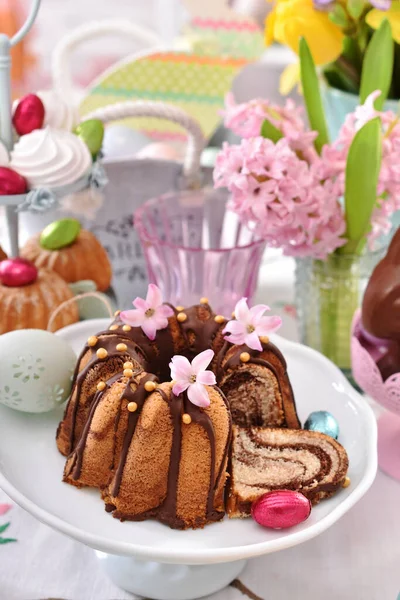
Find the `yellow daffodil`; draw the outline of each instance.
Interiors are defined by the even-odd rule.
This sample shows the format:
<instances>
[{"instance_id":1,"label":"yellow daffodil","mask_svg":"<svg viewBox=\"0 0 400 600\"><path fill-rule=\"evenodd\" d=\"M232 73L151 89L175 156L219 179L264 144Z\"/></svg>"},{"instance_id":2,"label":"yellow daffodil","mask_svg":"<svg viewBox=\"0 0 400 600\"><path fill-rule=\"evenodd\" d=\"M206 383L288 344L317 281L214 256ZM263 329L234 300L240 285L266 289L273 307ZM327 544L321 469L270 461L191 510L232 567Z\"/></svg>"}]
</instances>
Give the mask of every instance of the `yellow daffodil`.
<instances>
[{"instance_id":1,"label":"yellow daffodil","mask_svg":"<svg viewBox=\"0 0 400 600\"><path fill-rule=\"evenodd\" d=\"M330 20L326 12L314 9L313 0L277 0L274 7L266 20L265 39L268 46L274 40L290 47L294 52L298 53L299 41L301 37L305 38L309 46L315 62L318 65L326 64L337 59L341 55L344 35L341 29Z\"/></svg>"},{"instance_id":2,"label":"yellow daffodil","mask_svg":"<svg viewBox=\"0 0 400 600\"><path fill-rule=\"evenodd\" d=\"M393 2L391 7L387 10L384 11L376 9L371 10L367 15L366 20L369 26L374 29L378 29L384 19L388 20L391 26L393 39L398 43L400 43L400 2Z\"/></svg>"}]
</instances>

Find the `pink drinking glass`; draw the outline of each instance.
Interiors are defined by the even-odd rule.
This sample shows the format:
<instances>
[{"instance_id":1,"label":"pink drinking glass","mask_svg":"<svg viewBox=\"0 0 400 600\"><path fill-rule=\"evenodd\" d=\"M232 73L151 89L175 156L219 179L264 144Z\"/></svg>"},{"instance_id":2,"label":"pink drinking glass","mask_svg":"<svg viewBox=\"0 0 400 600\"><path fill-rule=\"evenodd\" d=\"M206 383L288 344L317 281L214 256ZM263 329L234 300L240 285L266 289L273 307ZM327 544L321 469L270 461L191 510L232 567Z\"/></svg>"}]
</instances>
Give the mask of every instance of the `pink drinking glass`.
<instances>
[{"instance_id":1,"label":"pink drinking glass","mask_svg":"<svg viewBox=\"0 0 400 600\"><path fill-rule=\"evenodd\" d=\"M237 215L230 211L227 206L229 195L225 190L207 189L171 193L148 201L137 210L134 215L135 227L140 239L146 260L149 282L154 283L161 289L164 299L176 305L187 306L198 303L200 298L206 296L216 313L230 315L237 301L244 296L251 301L256 288L260 264L266 243L252 231L240 223Z\"/></svg>"}]
</instances>

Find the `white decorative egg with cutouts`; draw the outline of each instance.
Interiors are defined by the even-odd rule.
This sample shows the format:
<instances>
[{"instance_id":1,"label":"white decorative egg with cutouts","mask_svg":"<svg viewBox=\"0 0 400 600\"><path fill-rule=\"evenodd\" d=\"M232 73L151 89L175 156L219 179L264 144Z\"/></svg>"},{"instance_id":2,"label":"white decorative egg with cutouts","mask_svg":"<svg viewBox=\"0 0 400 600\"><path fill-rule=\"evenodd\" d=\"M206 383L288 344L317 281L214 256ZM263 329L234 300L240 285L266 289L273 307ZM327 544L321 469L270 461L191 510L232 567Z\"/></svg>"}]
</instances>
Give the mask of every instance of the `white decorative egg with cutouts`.
<instances>
[{"instance_id":1,"label":"white decorative egg with cutouts","mask_svg":"<svg viewBox=\"0 0 400 600\"><path fill-rule=\"evenodd\" d=\"M61 338L52 333L43 330L27 329L13 331L0 336L0 403L16 410L24 412L39 413L50 411L61 404L69 397L76 360L76 356L70 345Z\"/></svg>"}]
</instances>

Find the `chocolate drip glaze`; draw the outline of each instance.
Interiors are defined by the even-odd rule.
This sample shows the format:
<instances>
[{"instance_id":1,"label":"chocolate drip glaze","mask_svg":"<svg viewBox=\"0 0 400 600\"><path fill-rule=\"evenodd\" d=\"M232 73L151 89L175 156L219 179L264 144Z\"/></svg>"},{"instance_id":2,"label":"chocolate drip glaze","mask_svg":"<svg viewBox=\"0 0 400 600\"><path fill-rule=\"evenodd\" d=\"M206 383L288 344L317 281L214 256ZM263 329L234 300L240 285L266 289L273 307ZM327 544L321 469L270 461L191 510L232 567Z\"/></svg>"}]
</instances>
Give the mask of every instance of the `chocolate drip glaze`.
<instances>
[{"instance_id":1,"label":"chocolate drip glaze","mask_svg":"<svg viewBox=\"0 0 400 600\"><path fill-rule=\"evenodd\" d=\"M149 381L153 382L157 382L158 380L156 376L147 373L140 381L135 391L133 391L131 386L132 378L128 383L124 391L122 397L129 403L134 401L137 405L137 409L134 413L129 412L128 425L124 440L121 454L118 466L115 475L114 484L112 494L114 497L118 496L124 469L128 453L138 421L148 393L145 389L145 383Z\"/></svg>"},{"instance_id":2,"label":"chocolate drip glaze","mask_svg":"<svg viewBox=\"0 0 400 600\"><path fill-rule=\"evenodd\" d=\"M222 367L221 363L226 353L226 346L222 349L220 355L223 351L224 353L222 357L218 356L217 363L219 361L218 368L220 377L222 377L224 372L244 364L240 359L240 355L244 352L247 352L250 356L250 360L247 364L249 363L263 366L270 370L274 375L276 379L281 397L283 397L280 381L280 378L274 366L268 361L258 356L260 354L258 350L251 349L246 345L244 345L239 347L233 355L226 362ZM263 350L268 350L274 353L283 363L285 370L286 368L286 364L280 352L274 345L270 343L262 343ZM227 342L228 346L229 342Z\"/></svg>"},{"instance_id":3,"label":"chocolate drip glaze","mask_svg":"<svg viewBox=\"0 0 400 600\"><path fill-rule=\"evenodd\" d=\"M260 356L261 353L257 350L251 349L246 344L236 348L234 354L223 363L225 357L232 346L227 340L219 353L218 352L216 363L216 376L219 383L222 381L225 374L228 370L246 364L258 364L270 370L275 376L282 401L283 408L285 416L285 426L291 428L300 428L300 423L296 413L293 391L286 371L287 367L286 362L282 354L276 346L270 342L264 342L260 339L261 344L264 352L269 352L274 355L282 366L282 376L280 376L275 366L265 359ZM250 360L246 363L241 363L240 356L243 352L247 352L250 356Z\"/></svg>"},{"instance_id":4,"label":"chocolate drip glaze","mask_svg":"<svg viewBox=\"0 0 400 600\"><path fill-rule=\"evenodd\" d=\"M128 331L123 330L124 323L118 315L112 325L117 325L118 329L114 332L136 343L141 349L145 357L147 363L152 366L150 370L163 382L169 379L169 364L170 360L175 353L174 348L174 343L170 326L157 332L155 341L150 340L144 333L140 327L133 327ZM168 304L175 312L175 308Z\"/></svg>"},{"instance_id":5,"label":"chocolate drip glaze","mask_svg":"<svg viewBox=\"0 0 400 600\"><path fill-rule=\"evenodd\" d=\"M80 439L76 447L72 452L70 456L73 456L73 460L69 472L66 472L66 476L72 473L72 477L74 480L78 480L81 474L83 460L83 456L86 445L87 439L95 412L105 392L109 389L111 385L119 380L123 377L123 373L117 373L106 382L106 387L101 391L97 391L93 399L88 418L86 422Z\"/></svg>"},{"instance_id":6,"label":"chocolate drip glaze","mask_svg":"<svg viewBox=\"0 0 400 600\"><path fill-rule=\"evenodd\" d=\"M179 324L188 348L187 357L191 359L201 352L211 347L213 341L219 330L223 328L225 324L217 323L214 319L214 315L209 305L197 305L183 310L187 316L187 320ZM200 319L198 315L198 310L206 310L209 314L209 318L205 320ZM191 332L195 335L190 336Z\"/></svg>"},{"instance_id":7,"label":"chocolate drip glaze","mask_svg":"<svg viewBox=\"0 0 400 600\"><path fill-rule=\"evenodd\" d=\"M210 484L207 498L205 518L209 521L219 520L224 515L214 510L215 493L223 473L226 456L229 450L232 426L227 400L222 392L216 388L225 402L229 416L229 430L228 439L217 476L216 472L216 446L215 433L212 421L206 412L189 401L186 392L176 397L172 392L170 400L165 393L159 389L157 391L169 405L170 409L173 428L173 440L171 450L167 487L167 495L162 505L157 512L157 516L160 521L171 524L178 528L184 528L184 521L177 516L177 499L179 475L179 469L181 454L182 426L182 417L184 413L189 414L193 423L199 424L206 432L210 445Z\"/></svg>"},{"instance_id":8,"label":"chocolate drip glaze","mask_svg":"<svg viewBox=\"0 0 400 600\"><path fill-rule=\"evenodd\" d=\"M169 405L171 415L173 431L173 435L168 476L167 489L167 494L164 502L158 511L158 518L164 522L168 522L172 520L177 528L183 528L184 524L182 520L178 518L176 514L179 470L181 450L182 424L182 418L184 402L183 394L176 396L171 391L171 399L167 401ZM163 394L164 399L167 397Z\"/></svg>"},{"instance_id":9,"label":"chocolate drip glaze","mask_svg":"<svg viewBox=\"0 0 400 600\"><path fill-rule=\"evenodd\" d=\"M75 439L75 426L79 404L79 400L82 386L89 371L98 364L112 358L121 358L121 368L122 363L127 360L133 359L147 371L148 363L139 345L134 341L124 336L120 335L120 332L107 330L97 334L97 342L93 347L86 344L78 359L73 378L73 387L71 397L76 392L75 403L73 407L71 428L69 441L71 451L73 448ZM91 352L91 356L86 366L79 372L80 363L82 359L87 352ZM107 352L106 360L98 358L96 353L99 348L104 348ZM126 344L127 350L124 352L117 351L116 346L121 342ZM89 403L93 402L94 396L89 401Z\"/></svg>"}]
</instances>

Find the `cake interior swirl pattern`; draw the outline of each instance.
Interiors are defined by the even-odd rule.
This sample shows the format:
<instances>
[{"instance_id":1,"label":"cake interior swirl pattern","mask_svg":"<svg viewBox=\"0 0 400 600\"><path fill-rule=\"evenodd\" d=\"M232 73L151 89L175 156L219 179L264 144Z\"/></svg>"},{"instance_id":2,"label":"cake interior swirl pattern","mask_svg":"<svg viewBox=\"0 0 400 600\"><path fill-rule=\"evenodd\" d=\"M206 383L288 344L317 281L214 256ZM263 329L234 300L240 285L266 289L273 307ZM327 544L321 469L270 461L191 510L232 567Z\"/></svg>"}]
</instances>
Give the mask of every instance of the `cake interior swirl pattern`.
<instances>
[{"instance_id":1,"label":"cake interior swirl pattern","mask_svg":"<svg viewBox=\"0 0 400 600\"><path fill-rule=\"evenodd\" d=\"M154 518L176 529L199 528L223 518L250 516L251 504L260 494L278 489L300 490L313 503L330 496L344 484L348 463L346 452L339 443L326 435L301 429L284 357L265 335L257 336L257 329L265 331L270 318L260 316L268 307L252 307L258 317L241 331L247 308L244 298L230 321L214 313L204 297L198 305L186 308L162 304L158 288L150 285L148 297L158 297L154 307L144 300L136 299L134 304L141 309L118 313L109 328L89 338L78 360L74 376L72 393L57 432L57 447L66 458L63 481L78 487L88 486L99 488L107 511L122 520L140 520ZM179 380L180 374L187 369L187 381ZM179 375L171 381L173 370Z\"/></svg>"}]
</instances>

